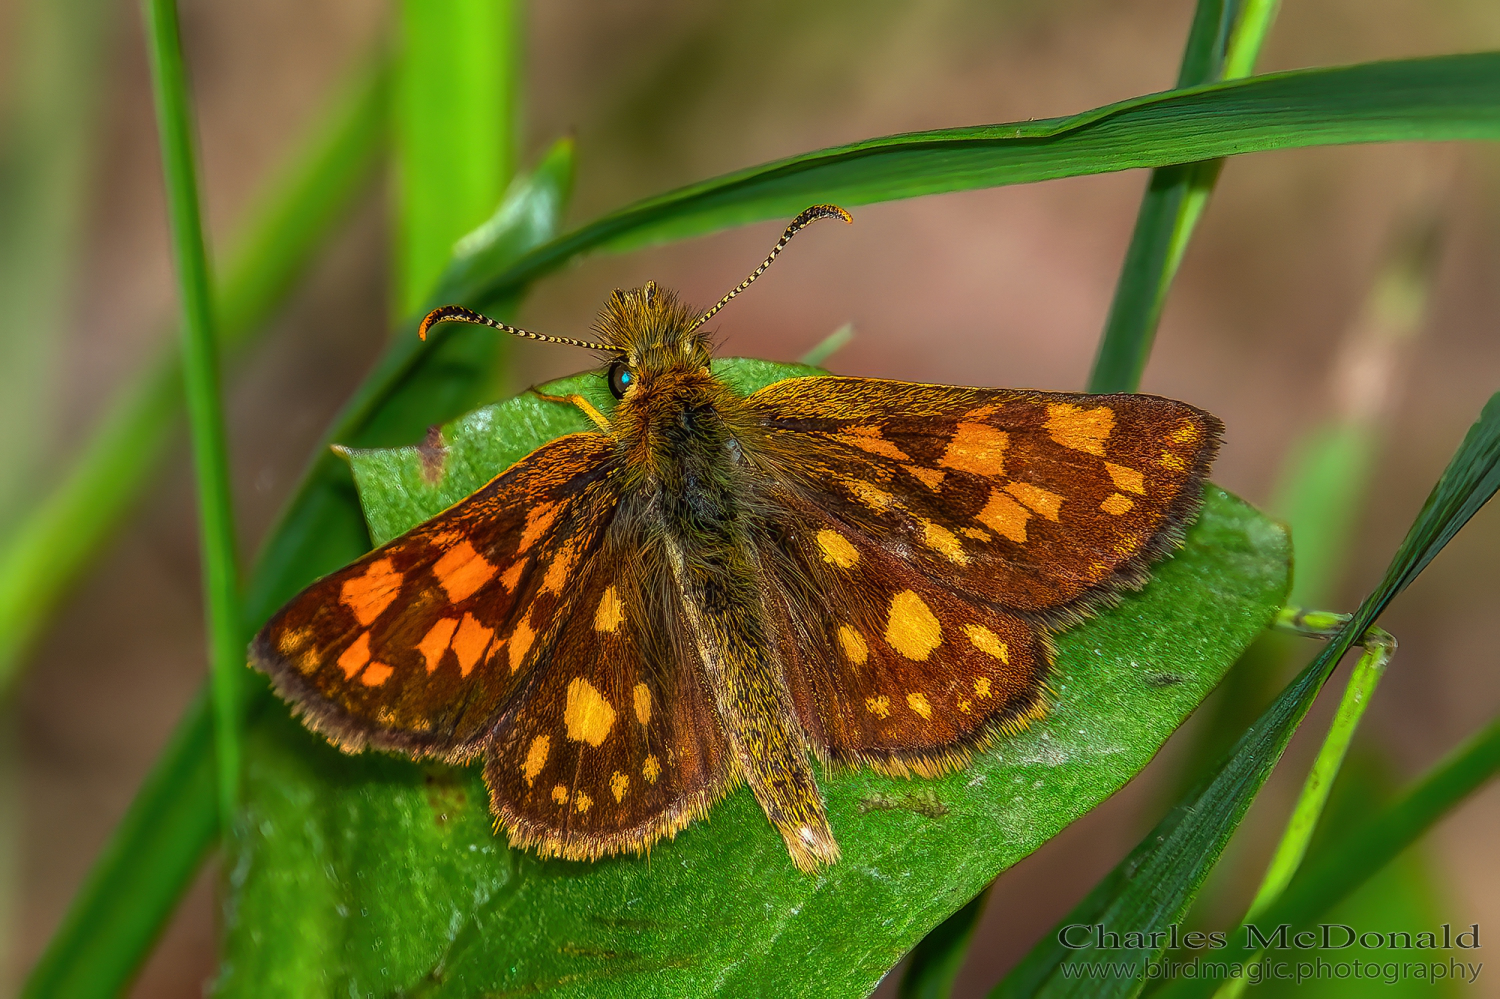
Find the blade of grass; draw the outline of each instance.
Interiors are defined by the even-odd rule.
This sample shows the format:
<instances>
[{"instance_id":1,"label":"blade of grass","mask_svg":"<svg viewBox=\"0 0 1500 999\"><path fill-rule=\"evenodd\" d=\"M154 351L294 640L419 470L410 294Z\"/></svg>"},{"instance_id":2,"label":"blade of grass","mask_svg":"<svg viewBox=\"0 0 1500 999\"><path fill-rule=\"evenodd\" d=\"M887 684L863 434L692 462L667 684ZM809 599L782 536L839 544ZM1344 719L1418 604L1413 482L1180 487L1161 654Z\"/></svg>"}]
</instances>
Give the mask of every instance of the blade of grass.
<instances>
[{"instance_id":1,"label":"blade of grass","mask_svg":"<svg viewBox=\"0 0 1500 999\"><path fill-rule=\"evenodd\" d=\"M1147 939L1181 917L1339 659L1500 486L1500 396L1489 400L1428 498L1382 580L1317 657L1285 689L1243 736L1216 771L1183 799L1129 855L1059 925L1102 923L1143 933ZM1136 994L1145 980L1098 981L1070 975L1087 963L1105 960L1139 966L1157 957L1163 948L1148 946L1102 953L1092 945L1069 951L1054 933L1043 939L990 994L999 997L1082 995L1119 996Z\"/></svg>"},{"instance_id":2,"label":"blade of grass","mask_svg":"<svg viewBox=\"0 0 1500 999\"><path fill-rule=\"evenodd\" d=\"M212 843L217 821L211 726L207 696L200 696L184 717L86 881L22 991L26 999L105 999L119 994L139 966ZM347 466L321 451L257 561L244 602L246 633L259 626L284 600L313 579L357 557L369 548L369 540ZM426 427L454 415L455 383L483 384L489 372L477 366L462 367L463 353L435 353L412 369L382 402L344 414L329 431L328 439L362 443L390 433L418 438ZM529 178L518 178L494 219L484 227L485 237L469 251L500 261L545 241L555 232L573 182L573 144L558 142ZM245 717L250 720L273 699L264 683L254 683L246 690Z\"/></svg>"},{"instance_id":3,"label":"blade of grass","mask_svg":"<svg viewBox=\"0 0 1500 999\"><path fill-rule=\"evenodd\" d=\"M175 0L144 0L147 41L167 197L168 220L183 317L181 342L186 403L197 485L200 538L221 825L226 830L232 828L238 794L240 767L240 683L245 666L239 600L239 573L225 425L219 381L219 366L209 266L201 221L190 95L182 53Z\"/></svg>"},{"instance_id":4,"label":"blade of grass","mask_svg":"<svg viewBox=\"0 0 1500 999\"><path fill-rule=\"evenodd\" d=\"M963 965L976 926L983 913L989 892L987 887L928 934L913 950L898 990L899 999L945 999L951 994L954 983Z\"/></svg>"},{"instance_id":5,"label":"blade of grass","mask_svg":"<svg viewBox=\"0 0 1500 999\"><path fill-rule=\"evenodd\" d=\"M0 544L0 695L11 688L18 678L24 654L48 620L59 599L152 480L182 404L182 374L175 342L170 352L114 400L69 471ZM292 157L290 166L269 188L225 270L215 307L225 349L242 348L280 303L373 172L385 120L386 76L383 61L358 68L330 109L309 128L310 141Z\"/></svg>"},{"instance_id":6,"label":"blade of grass","mask_svg":"<svg viewBox=\"0 0 1500 999\"><path fill-rule=\"evenodd\" d=\"M1269 928L1287 924L1292 933L1311 925L1421 838L1430 828L1500 772L1500 718L1496 718L1413 784L1400 800L1311 857L1284 893L1261 913L1256 925ZM1157 993L1165 999L1186 999L1210 995L1219 983L1208 980L1179 980ZM1258 949L1247 943L1243 928L1230 935L1229 948L1216 952L1213 960L1242 965L1254 959Z\"/></svg>"},{"instance_id":7,"label":"blade of grass","mask_svg":"<svg viewBox=\"0 0 1500 999\"><path fill-rule=\"evenodd\" d=\"M1167 295L1192 234L1221 172L1222 159L1157 168L1151 175L1086 390L1093 392L1137 391ZM1184 88L1221 80L1231 80L1249 75L1278 5L1272 0L1201 0L1196 12L1176 86Z\"/></svg>"},{"instance_id":8,"label":"blade of grass","mask_svg":"<svg viewBox=\"0 0 1500 999\"><path fill-rule=\"evenodd\" d=\"M518 5L511 0L405 0L400 4L401 50L395 90L394 141L397 165L396 305L398 318L420 309L451 256L455 241L483 221L496 207L515 168L519 80Z\"/></svg>"},{"instance_id":9,"label":"blade of grass","mask_svg":"<svg viewBox=\"0 0 1500 999\"><path fill-rule=\"evenodd\" d=\"M765 219L790 217L809 204L827 200L851 206L930 194L1196 161L1265 150L1348 143L1500 138L1500 54L1490 53L1297 71L1140 97L1068 117L887 136L791 157L688 186L617 210L552 242L503 269L472 268L450 274L436 298L477 307L586 253L603 248L617 250L694 236Z\"/></svg>"}]
</instances>

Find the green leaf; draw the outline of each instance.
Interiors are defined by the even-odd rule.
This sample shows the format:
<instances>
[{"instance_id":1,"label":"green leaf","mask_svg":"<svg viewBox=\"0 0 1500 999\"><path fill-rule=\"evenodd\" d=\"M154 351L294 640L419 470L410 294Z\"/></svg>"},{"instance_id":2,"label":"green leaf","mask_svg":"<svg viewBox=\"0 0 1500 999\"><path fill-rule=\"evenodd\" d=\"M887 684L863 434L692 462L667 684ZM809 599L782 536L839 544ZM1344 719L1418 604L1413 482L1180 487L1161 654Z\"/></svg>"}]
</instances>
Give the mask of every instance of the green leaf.
<instances>
[{"instance_id":1,"label":"green leaf","mask_svg":"<svg viewBox=\"0 0 1500 999\"><path fill-rule=\"evenodd\" d=\"M1209 486L1204 512L1178 555L1159 566L1150 584L1112 611L1059 636L1055 707L1046 719L945 779L911 781L860 773L824 774L823 785L845 859L816 877L799 874L747 791L741 789L673 841L658 843L649 856L570 864L511 850L494 834L479 769L418 764L378 753L349 758L301 728L286 709L264 712L252 736L247 820L226 942L222 996L318 992L473 996L546 990L562 994L846 995L867 992L914 943L1008 867L1114 791L1142 767L1270 617L1286 593L1288 544L1281 529L1221 490ZM375 538L401 532L474 489L546 439L589 426L576 409L528 394L473 413L443 428L442 447L349 451ZM740 391L813 370L730 358L717 363L720 376ZM548 393L580 391L606 412L614 404L596 372L544 387Z\"/></svg>"},{"instance_id":2,"label":"green leaf","mask_svg":"<svg viewBox=\"0 0 1500 999\"><path fill-rule=\"evenodd\" d=\"M1147 940L1182 916L1326 680L1345 652L1500 486L1500 397L1499 393L1488 402L1434 488L1379 585L1308 667L1295 677L1249 729L1212 775L1187 794L1138 846L1057 925L1101 923L1143 933ZM1092 945L1069 951L1050 932L991 993L998 997L1081 995L1099 996L1134 995L1144 982L1130 979L1092 980L1078 973L1083 965L1104 960L1140 965L1161 955L1161 946L1100 951Z\"/></svg>"},{"instance_id":3,"label":"green leaf","mask_svg":"<svg viewBox=\"0 0 1500 999\"><path fill-rule=\"evenodd\" d=\"M1500 54L1486 53L1298 71L1135 98L1069 117L895 135L798 155L684 187L615 211L534 251L508 267L467 274L462 281L444 282L439 298L479 307L591 250L625 248L700 235L758 220L787 217L820 200L851 206L945 192L1196 161L1265 150L1350 143L1500 138Z\"/></svg>"},{"instance_id":4,"label":"green leaf","mask_svg":"<svg viewBox=\"0 0 1500 999\"><path fill-rule=\"evenodd\" d=\"M103 999L117 995L141 962L178 898L191 882L217 828L210 730L205 700L200 698L185 716L114 834L24 988L27 999ZM315 462L257 562L245 600L247 631L259 627L281 603L310 581L368 551L369 539L348 472L339 459L328 453ZM487 365L470 363L461 339L452 347L425 356L420 364L403 366L381 393L369 392L337 421L332 432L346 440L359 441L386 435L416 439L427 425L453 416L456 401L466 399L490 377ZM516 255L550 237L557 227L573 178L573 144L560 141L528 178L519 178L473 248L476 254ZM256 682L245 709L251 720L275 702L265 684ZM387 356L401 353L403 346L394 343Z\"/></svg>"}]
</instances>

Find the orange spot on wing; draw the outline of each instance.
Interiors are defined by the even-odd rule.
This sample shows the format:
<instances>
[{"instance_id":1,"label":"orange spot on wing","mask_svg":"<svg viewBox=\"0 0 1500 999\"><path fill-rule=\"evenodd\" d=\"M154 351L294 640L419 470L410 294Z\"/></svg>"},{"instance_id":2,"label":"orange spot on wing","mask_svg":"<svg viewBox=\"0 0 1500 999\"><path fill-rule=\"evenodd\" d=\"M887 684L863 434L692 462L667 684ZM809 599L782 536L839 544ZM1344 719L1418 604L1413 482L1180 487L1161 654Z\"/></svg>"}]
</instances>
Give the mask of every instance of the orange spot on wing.
<instances>
[{"instance_id":1,"label":"orange spot on wing","mask_svg":"<svg viewBox=\"0 0 1500 999\"><path fill-rule=\"evenodd\" d=\"M1103 406L1087 409L1067 403L1048 404L1048 415L1046 427L1052 439L1062 446L1099 456L1104 456L1104 443L1115 427L1115 415L1109 407Z\"/></svg>"},{"instance_id":2,"label":"orange spot on wing","mask_svg":"<svg viewBox=\"0 0 1500 999\"><path fill-rule=\"evenodd\" d=\"M623 620L623 606L615 586L610 584L605 590L596 611L594 626L597 631L609 633L616 632Z\"/></svg>"},{"instance_id":3,"label":"orange spot on wing","mask_svg":"<svg viewBox=\"0 0 1500 999\"><path fill-rule=\"evenodd\" d=\"M533 507L528 513L519 543L518 552L526 552L549 529L561 511L561 504L557 502L544 502Z\"/></svg>"},{"instance_id":4,"label":"orange spot on wing","mask_svg":"<svg viewBox=\"0 0 1500 999\"><path fill-rule=\"evenodd\" d=\"M360 676L361 683L372 687L381 685L393 674L394 670L391 666L378 662L371 662Z\"/></svg>"},{"instance_id":5,"label":"orange spot on wing","mask_svg":"<svg viewBox=\"0 0 1500 999\"><path fill-rule=\"evenodd\" d=\"M452 640L452 647L457 657L462 676L467 677L483 656L494 633L493 629L484 626L471 614L466 613L457 628Z\"/></svg>"},{"instance_id":6,"label":"orange spot on wing","mask_svg":"<svg viewBox=\"0 0 1500 999\"><path fill-rule=\"evenodd\" d=\"M510 668L513 673L520 667L536 636L534 631L526 620L517 624L509 639L507 651Z\"/></svg>"},{"instance_id":7,"label":"orange spot on wing","mask_svg":"<svg viewBox=\"0 0 1500 999\"><path fill-rule=\"evenodd\" d=\"M529 787L544 767L550 751L550 737L546 735L539 735L532 740L522 769L524 779Z\"/></svg>"},{"instance_id":8,"label":"orange spot on wing","mask_svg":"<svg viewBox=\"0 0 1500 999\"><path fill-rule=\"evenodd\" d=\"M577 553L572 545L567 545L560 550L551 562L545 575L541 587L541 592L560 593L567 581L577 558Z\"/></svg>"},{"instance_id":9,"label":"orange spot on wing","mask_svg":"<svg viewBox=\"0 0 1500 999\"><path fill-rule=\"evenodd\" d=\"M433 571L439 582L453 602L463 601L496 575L497 568L481 556L468 541L462 541L447 552L433 565Z\"/></svg>"},{"instance_id":10,"label":"orange spot on wing","mask_svg":"<svg viewBox=\"0 0 1500 999\"><path fill-rule=\"evenodd\" d=\"M937 491L940 487L945 477L946 473L933 469L929 469L914 465L904 465L903 468L930 490Z\"/></svg>"},{"instance_id":11,"label":"orange spot on wing","mask_svg":"<svg viewBox=\"0 0 1500 999\"><path fill-rule=\"evenodd\" d=\"M1119 516L1129 512L1133 507L1133 501L1119 492L1109 494L1100 504L1101 510L1112 515Z\"/></svg>"},{"instance_id":12,"label":"orange spot on wing","mask_svg":"<svg viewBox=\"0 0 1500 999\"><path fill-rule=\"evenodd\" d=\"M661 768L658 759L654 754L650 754L645 759L642 770L643 777L650 783L654 784L658 778L661 772Z\"/></svg>"},{"instance_id":13,"label":"orange spot on wing","mask_svg":"<svg viewBox=\"0 0 1500 999\"><path fill-rule=\"evenodd\" d=\"M1028 538L1026 526L1031 514L1014 500L997 490L992 490L988 503L976 516L977 520L998 534L1018 544L1024 544Z\"/></svg>"},{"instance_id":14,"label":"orange spot on wing","mask_svg":"<svg viewBox=\"0 0 1500 999\"><path fill-rule=\"evenodd\" d=\"M401 573L396 571L392 560L385 558L370 563L363 574L345 580L340 589L340 601L351 610L361 625L368 627L394 602L399 593L403 578Z\"/></svg>"},{"instance_id":15,"label":"orange spot on wing","mask_svg":"<svg viewBox=\"0 0 1500 999\"><path fill-rule=\"evenodd\" d=\"M841 442L852 445L867 452L899 461L910 461L910 457L894 444L884 439L879 428L872 426L849 428L846 432L835 436Z\"/></svg>"},{"instance_id":16,"label":"orange spot on wing","mask_svg":"<svg viewBox=\"0 0 1500 999\"><path fill-rule=\"evenodd\" d=\"M886 635L887 643L905 658L924 662L941 643L941 628L937 618L918 594L911 590L904 590L893 597L890 605Z\"/></svg>"},{"instance_id":17,"label":"orange spot on wing","mask_svg":"<svg viewBox=\"0 0 1500 999\"><path fill-rule=\"evenodd\" d=\"M352 680L355 674L370 661L370 636L368 631L361 633L358 637L340 656L337 662L347 678Z\"/></svg>"},{"instance_id":18,"label":"orange spot on wing","mask_svg":"<svg viewBox=\"0 0 1500 999\"><path fill-rule=\"evenodd\" d=\"M617 803L621 802L628 790L629 784L629 780L628 776L619 771L615 771L610 778L610 789L615 798Z\"/></svg>"},{"instance_id":19,"label":"orange spot on wing","mask_svg":"<svg viewBox=\"0 0 1500 999\"><path fill-rule=\"evenodd\" d=\"M850 663L857 666L862 665L868 660L869 652L868 645L861 633L849 625L845 624L839 627L837 637L845 656Z\"/></svg>"},{"instance_id":20,"label":"orange spot on wing","mask_svg":"<svg viewBox=\"0 0 1500 999\"><path fill-rule=\"evenodd\" d=\"M423 655L426 668L429 674L436 670L458 624L458 620L453 618L444 618L435 623L417 646L418 651Z\"/></svg>"},{"instance_id":21,"label":"orange spot on wing","mask_svg":"<svg viewBox=\"0 0 1500 999\"><path fill-rule=\"evenodd\" d=\"M558 783L552 790L552 800L558 804L565 804L569 796L567 786Z\"/></svg>"},{"instance_id":22,"label":"orange spot on wing","mask_svg":"<svg viewBox=\"0 0 1500 999\"><path fill-rule=\"evenodd\" d=\"M835 564L840 568L849 569L859 561L859 553L849 541L836 531L824 528L817 532L816 541L823 554L824 561Z\"/></svg>"},{"instance_id":23,"label":"orange spot on wing","mask_svg":"<svg viewBox=\"0 0 1500 999\"><path fill-rule=\"evenodd\" d=\"M1171 452L1163 451L1159 460L1160 466L1169 470L1178 472L1185 471L1187 467L1186 462L1179 456Z\"/></svg>"},{"instance_id":24,"label":"orange spot on wing","mask_svg":"<svg viewBox=\"0 0 1500 999\"><path fill-rule=\"evenodd\" d=\"M877 513L884 512L893 505L894 499L891 493L882 490L870 483L856 479L846 479L845 484L854 499Z\"/></svg>"},{"instance_id":25,"label":"orange spot on wing","mask_svg":"<svg viewBox=\"0 0 1500 999\"><path fill-rule=\"evenodd\" d=\"M890 702L887 696L882 695L880 696L866 698L866 705L868 712L882 720L890 716Z\"/></svg>"},{"instance_id":26,"label":"orange spot on wing","mask_svg":"<svg viewBox=\"0 0 1500 999\"><path fill-rule=\"evenodd\" d=\"M922 528L924 545L944 555L951 561L959 565L967 565L970 559L963 548L962 544L954 534L943 526L927 520L918 521Z\"/></svg>"},{"instance_id":27,"label":"orange spot on wing","mask_svg":"<svg viewBox=\"0 0 1500 999\"><path fill-rule=\"evenodd\" d=\"M643 726L648 725L652 714L653 701L650 689L645 683L637 683L633 689L633 703L634 711L639 723Z\"/></svg>"},{"instance_id":28,"label":"orange spot on wing","mask_svg":"<svg viewBox=\"0 0 1500 999\"><path fill-rule=\"evenodd\" d=\"M1017 481L1011 481L1005 485L1005 491L1014 497L1031 510L1049 520L1056 522L1063 499L1060 495L1034 485Z\"/></svg>"},{"instance_id":29,"label":"orange spot on wing","mask_svg":"<svg viewBox=\"0 0 1500 999\"><path fill-rule=\"evenodd\" d=\"M1143 473L1133 468L1106 462L1104 466L1116 488L1123 491L1141 495L1145 493Z\"/></svg>"},{"instance_id":30,"label":"orange spot on wing","mask_svg":"<svg viewBox=\"0 0 1500 999\"><path fill-rule=\"evenodd\" d=\"M925 720L930 719L932 712L932 707L924 693L918 692L908 693L906 700L910 708Z\"/></svg>"},{"instance_id":31,"label":"orange spot on wing","mask_svg":"<svg viewBox=\"0 0 1500 999\"><path fill-rule=\"evenodd\" d=\"M527 563L527 559L517 559L500 577L500 582L508 592L514 592Z\"/></svg>"},{"instance_id":32,"label":"orange spot on wing","mask_svg":"<svg viewBox=\"0 0 1500 999\"><path fill-rule=\"evenodd\" d=\"M1008 434L984 424L964 422L958 424L939 464L948 467L982 476L998 476L1004 474L1004 454L1008 444Z\"/></svg>"}]
</instances>

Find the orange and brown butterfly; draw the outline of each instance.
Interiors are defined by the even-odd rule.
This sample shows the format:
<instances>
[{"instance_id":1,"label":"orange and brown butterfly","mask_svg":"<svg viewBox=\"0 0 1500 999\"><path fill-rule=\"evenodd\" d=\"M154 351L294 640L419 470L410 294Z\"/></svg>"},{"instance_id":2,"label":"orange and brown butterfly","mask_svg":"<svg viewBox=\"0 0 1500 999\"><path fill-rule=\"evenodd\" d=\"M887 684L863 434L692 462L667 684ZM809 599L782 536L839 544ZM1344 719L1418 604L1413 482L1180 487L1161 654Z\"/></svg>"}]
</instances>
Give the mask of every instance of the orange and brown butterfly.
<instances>
[{"instance_id":1,"label":"orange and brown butterfly","mask_svg":"<svg viewBox=\"0 0 1500 999\"><path fill-rule=\"evenodd\" d=\"M611 295L589 341L533 334L452 305L432 312L422 325L458 320L602 352L609 361L600 373L619 402L609 417L573 396L598 429L550 441L444 512L307 588L274 616L252 643L251 658L312 727L349 752L370 747L459 763L482 757L494 815L515 845L575 860L645 849L689 824L745 781L798 867L809 871L840 856L810 760L901 775L939 775L1046 712L1052 633L1145 581L1152 563L1173 549L1194 515L1222 425L1214 416L1183 403L1145 395L1089 395L927 385L846 376L789 378L742 397L712 375L709 319L765 270L795 232L819 218L851 218L840 208L820 204L798 215L762 265L710 310L700 313L655 284Z\"/></svg>"}]
</instances>

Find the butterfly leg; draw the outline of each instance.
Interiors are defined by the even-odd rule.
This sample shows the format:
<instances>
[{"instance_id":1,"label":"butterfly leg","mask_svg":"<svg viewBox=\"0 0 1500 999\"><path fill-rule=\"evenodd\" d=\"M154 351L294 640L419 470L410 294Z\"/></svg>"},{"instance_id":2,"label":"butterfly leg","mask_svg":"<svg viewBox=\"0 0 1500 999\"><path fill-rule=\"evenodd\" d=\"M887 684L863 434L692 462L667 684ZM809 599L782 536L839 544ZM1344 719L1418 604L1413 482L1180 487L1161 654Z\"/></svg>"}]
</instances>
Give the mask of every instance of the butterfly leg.
<instances>
[{"instance_id":1,"label":"butterfly leg","mask_svg":"<svg viewBox=\"0 0 1500 999\"><path fill-rule=\"evenodd\" d=\"M581 395L577 394L558 396L542 392L533 386L529 391L538 397L546 401L575 405L593 422L607 433L611 428L611 423L600 411Z\"/></svg>"}]
</instances>

